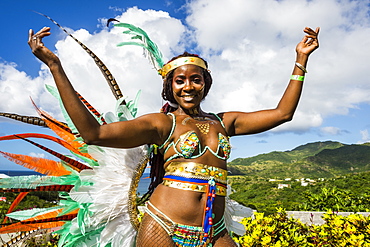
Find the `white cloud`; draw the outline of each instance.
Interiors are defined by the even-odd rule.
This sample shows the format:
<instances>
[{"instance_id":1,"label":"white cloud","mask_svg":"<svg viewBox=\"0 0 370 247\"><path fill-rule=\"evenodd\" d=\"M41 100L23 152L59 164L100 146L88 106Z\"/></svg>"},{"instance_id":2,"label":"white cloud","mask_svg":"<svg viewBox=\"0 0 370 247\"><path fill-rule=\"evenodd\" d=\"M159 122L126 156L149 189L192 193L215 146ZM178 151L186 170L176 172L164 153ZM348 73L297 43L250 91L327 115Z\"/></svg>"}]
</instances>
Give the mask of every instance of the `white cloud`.
<instances>
[{"instance_id":1,"label":"white cloud","mask_svg":"<svg viewBox=\"0 0 370 247\"><path fill-rule=\"evenodd\" d=\"M348 131L340 129L340 128L335 127L331 126L326 126L328 127L324 127L320 128L320 134L323 135L330 135L335 136L342 135L344 133L348 133Z\"/></svg>"},{"instance_id":2,"label":"white cloud","mask_svg":"<svg viewBox=\"0 0 370 247\"><path fill-rule=\"evenodd\" d=\"M370 103L370 85L368 81L368 57L370 53L370 19L368 15L369 1L336 1L332 0L322 1L316 0L310 1L298 0L272 1L274 0L246 1L238 0L225 2L220 0L199 0L190 3L190 14L187 19L188 23L195 31L199 48L208 59L215 79L213 91L209 96L207 102L211 102L215 109L248 111L275 107L283 92L294 62L294 48L303 36L302 30L304 26L321 27L320 40L320 47L310 58L303 94L294 121L277 129L279 131L287 130L304 131L320 125L326 116L340 114L347 114L349 109L360 103Z\"/></svg>"},{"instance_id":3,"label":"white cloud","mask_svg":"<svg viewBox=\"0 0 370 247\"><path fill-rule=\"evenodd\" d=\"M189 2L187 6L188 14L186 21L187 27L164 11L142 10L135 7L128 9L115 19L126 22L142 27L158 45L162 51L166 60L182 52L186 49L197 50L208 60L214 79L213 88L204 103L204 110L216 112L231 110L252 111L275 107L284 91L294 64L295 55L294 48L303 36L302 29L306 26L321 26L320 42L321 46L310 58L303 94L294 121L279 127L274 131L291 131L302 132L321 125L326 116L346 113L358 103L370 103L370 85L368 81L368 57L370 53L370 19L368 15L368 1L338 1L334 0L320 1L290 0L278 1L270 0L250 1L234 0L226 2L219 0L199 0ZM101 29L92 34L83 29L71 31L73 35L85 44L103 60L116 78L123 93L133 99L139 89L143 90L139 106L140 113L157 112L163 103L160 97L162 80L146 59L142 56L143 52L139 47L116 47L116 44L128 39L122 34L123 28L105 28L105 19L101 19ZM56 42L56 50L70 79L77 90L97 109L105 112L114 108L114 99L103 77L90 57L71 39L67 37ZM55 114L59 114L56 102L44 90L43 83L53 84L52 79L45 66L42 66L38 77L32 78L17 69L14 64L1 63L0 92L3 98L0 103L0 111L28 114L34 111L29 101L29 96L33 97L38 105Z\"/></svg>"},{"instance_id":4,"label":"white cloud","mask_svg":"<svg viewBox=\"0 0 370 247\"><path fill-rule=\"evenodd\" d=\"M360 142L358 143L361 143L370 142L370 137L369 133L367 129L360 131L361 137L362 137Z\"/></svg>"},{"instance_id":5,"label":"white cloud","mask_svg":"<svg viewBox=\"0 0 370 247\"><path fill-rule=\"evenodd\" d=\"M46 155L43 153L36 153L33 152L29 153L29 156L40 158L46 158Z\"/></svg>"},{"instance_id":6,"label":"white cloud","mask_svg":"<svg viewBox=\"0 0 370 247\"><path fill-rule=\"evenodd\" d=\"M148 59L144 58L142 48L135 46L116 47L117 44L130 38L130 36L121 33L127 29L116 27L109 29L105 28L92 34L84 29L74 31L67 28L72 34L94 52L107 66L115 77L124 95L128 95L129 99L134 99L138 90L142 89L142 97L140 101L139 113L158 112L163 103L160 97L162 83L161 79L153 68ZM115 99L103 76L91 57L70 37L64 35L64 38L58 41L55 46L57 53L70 80L77 91L83 95L92 105L102 112L113 111L115 106ZM54 84L53 80L45 65L42 65L39 76L35 78L31 78L24 73L16 69L16 65L2 63L0 67L0 92L3 98L0 104L0 112L14 112L28 115L35 112L29 99L31 95L37 104L57 117L61 117L56 100L45 91L44 84ZM134 24L146 30L151 38L160 46L166 60L173 56L172 52L179 52L177 45L185 28L178 19L171 18L167 12L150 10L144 11L135 7L128 10L115 18L121 21ZM54 47L49 47L52 51Z\"/></svg>"},{"instance_id":7,"label":"white cloud","mask_svg":"<svg viewBox=\"0 0 370 247\"><path fill-rule=\"evenodd\" d=\"M51 96L45 92L44 87L44 82L52 80L49 76L44 74L44 71L40 71L39 77L34 79L30 77L24 72L17 70L15 63L6 63L2 62L4 63L0 63L0 93L1 97L0 106L0 112L6 112L15 113L29 115L36 115L35 110L31 102L30 97L37 103L42 102L44 107L50 109L55 108L50 104Z\"/></svg>"}]
</instances>

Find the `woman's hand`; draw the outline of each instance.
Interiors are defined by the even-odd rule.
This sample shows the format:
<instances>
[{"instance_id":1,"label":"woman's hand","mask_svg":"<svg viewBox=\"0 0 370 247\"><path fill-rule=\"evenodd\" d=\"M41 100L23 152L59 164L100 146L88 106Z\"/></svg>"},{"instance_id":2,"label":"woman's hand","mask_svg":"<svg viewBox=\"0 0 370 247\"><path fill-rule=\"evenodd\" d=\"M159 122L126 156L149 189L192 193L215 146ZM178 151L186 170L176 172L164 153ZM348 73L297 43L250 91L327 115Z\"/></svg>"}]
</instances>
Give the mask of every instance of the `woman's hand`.
<instances>
[{"instance_id":1,"label":"woman's hand","mask_svg":"<svg viewBox=\"0 0 370 247\"><path fill-rule=\"evenodd\" d=\"M318 26L315 31L308 27L307 26L304 30L304 31L307 35L304 36L304 37L298 45L297 44L296 50L297 54L301 55L305 55L309 56L312 52L318 48L319 46L318 36L320 29Z\"/></svg>"},{"instance_id":2,"label":"woman's hand","mask_svg":"<svg viewBox=\"0 0 370 247\"><path fill-rule=\"evenodd\" d=\"M28 43L31 49L33 54L43 62L49 67L54 64L59 64L60 62L58 57L52 52L47 48L44 45L42 41L43 38L50 35L50 27L45 27L38 31L35 35L32 29L29 30L29 32Z\"/></svg>"}]
</instances>

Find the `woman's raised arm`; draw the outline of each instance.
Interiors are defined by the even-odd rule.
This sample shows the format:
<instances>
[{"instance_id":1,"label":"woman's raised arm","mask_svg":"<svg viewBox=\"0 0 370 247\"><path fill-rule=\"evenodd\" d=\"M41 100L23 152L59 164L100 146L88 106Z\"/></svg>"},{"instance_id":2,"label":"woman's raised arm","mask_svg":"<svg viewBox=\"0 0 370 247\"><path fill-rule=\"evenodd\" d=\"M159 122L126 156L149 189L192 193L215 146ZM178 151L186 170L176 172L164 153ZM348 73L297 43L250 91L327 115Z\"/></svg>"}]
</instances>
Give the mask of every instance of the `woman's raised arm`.
<instances>
[{"instance_id":1,"label":"woman's raised arm","mask_svg":"<svg viewBox=\"0 0 370 247\"><path fill-rule=\"evenodd\" d=\"M29 31L28 43L31 49L33 54L48 66L54 79L66 110L86 143L91 144L104 146L128 148L150 143L160 144L163 134L159 129L160 123L165 123L169 121L164 114L154 114L143 116L133 120L104 125L100 125L83 104L78 97L73 87L65 73L59 59L55 54L45 47L42 41L43 38L50 35L50 27L45 27L34 34L33 30Z\"/></svg>"},{"instance_id":2,"label":"woman's raised arm","mask_svg":"<svg viewBox=\"0 0 370 247\"><path fill-rule=\"evenodd\" d=\"M313 30L307 27L303 30L306 34L296 47L296 60L290 81L278 105L275 109L266 110L248 113L236 112L228 112L223 114L222 116L230 136L235 135L251 134L266 131L292 119L300 98L302 89L304 76L306 72L306 67L309 55L319 47L318 36L320 28Z\"/></svg>"}]
</instances>

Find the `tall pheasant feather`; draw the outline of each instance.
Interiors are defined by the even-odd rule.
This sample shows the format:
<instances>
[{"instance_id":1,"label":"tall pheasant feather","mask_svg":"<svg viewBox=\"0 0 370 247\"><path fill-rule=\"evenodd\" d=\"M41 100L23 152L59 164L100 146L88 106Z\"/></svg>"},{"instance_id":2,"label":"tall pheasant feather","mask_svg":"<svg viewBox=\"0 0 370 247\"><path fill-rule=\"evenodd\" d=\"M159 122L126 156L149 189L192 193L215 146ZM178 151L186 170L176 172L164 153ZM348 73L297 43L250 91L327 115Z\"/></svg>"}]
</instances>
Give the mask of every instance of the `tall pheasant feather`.
<instances>
[{"instance_id":1,"label":"tall pheasant feather","mask_svg":"<svg viewBox=\"0 0 370 247\"><path fill-rule=\"evenodd\" d=\"M103 62L85 45L77 39L58 23L54 20L48 16L46 15L35 11L35 13L39 14L47 18L51 21L61 29L68 35L78 43L93 59L97 66L98 66L109 85L112 91L112 92L117 100L123 97L123 95L113 75L112 74ZM123 105L127 102L123 101Z\"/></svg>"}]
</instances>

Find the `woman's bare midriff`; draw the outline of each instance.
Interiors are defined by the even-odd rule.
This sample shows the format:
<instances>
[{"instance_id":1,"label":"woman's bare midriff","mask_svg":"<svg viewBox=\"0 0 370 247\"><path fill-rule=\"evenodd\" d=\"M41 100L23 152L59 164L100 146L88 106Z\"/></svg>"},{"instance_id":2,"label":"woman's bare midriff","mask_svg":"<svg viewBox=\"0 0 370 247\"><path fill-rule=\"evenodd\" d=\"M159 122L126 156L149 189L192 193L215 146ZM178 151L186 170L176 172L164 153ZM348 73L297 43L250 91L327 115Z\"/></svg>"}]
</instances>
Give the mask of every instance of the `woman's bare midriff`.
<instances>
[{"instance_id":1,"label":"woman's bare midriff","mask_svg":"<svg viewBox=\"0 0 370 247\"><path fill-rule=\"evenodd\" d=\"M183 224L195 226L201 226L203 221L205 202L206 204L207 197L206 193L200 192L188 191L175 188L168 187L160 184L155 190L153 194L151 195L150 202L162 212L170 218L173 222ZM224 210L225 204L225 197L221 196L216 196L215 200L214 205L213 213L215 214L214 223L218 222L222 218ZM157 214L157 212L149 206L149 207L153 213Z\"/></svg>"}]
</instances>

